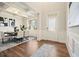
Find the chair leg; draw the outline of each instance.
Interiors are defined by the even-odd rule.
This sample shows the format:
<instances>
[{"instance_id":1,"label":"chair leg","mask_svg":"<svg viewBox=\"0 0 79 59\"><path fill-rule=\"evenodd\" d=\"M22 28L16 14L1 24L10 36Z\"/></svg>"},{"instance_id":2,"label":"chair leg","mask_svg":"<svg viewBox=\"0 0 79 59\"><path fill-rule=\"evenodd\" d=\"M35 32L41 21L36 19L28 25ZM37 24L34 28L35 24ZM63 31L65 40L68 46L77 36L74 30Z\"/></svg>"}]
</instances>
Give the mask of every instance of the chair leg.
<instances>
[{"instance_id":1,"label":"chair leg","mask_svg":"<svg viewBox=\"0 0 79 59\"><path fill-rule=\"evenodd\" d=\"M2 37L2 44L4 44L4 39Z\"/></svg>"}]
</instances>

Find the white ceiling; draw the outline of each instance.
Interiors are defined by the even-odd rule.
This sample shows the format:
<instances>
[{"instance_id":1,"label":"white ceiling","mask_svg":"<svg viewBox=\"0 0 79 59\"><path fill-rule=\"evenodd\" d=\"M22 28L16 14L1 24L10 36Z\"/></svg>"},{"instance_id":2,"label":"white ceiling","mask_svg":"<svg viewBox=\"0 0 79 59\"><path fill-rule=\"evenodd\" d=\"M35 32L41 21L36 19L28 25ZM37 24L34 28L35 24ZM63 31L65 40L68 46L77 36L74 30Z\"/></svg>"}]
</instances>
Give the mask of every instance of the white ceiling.
<instances>
[{"instance_id":1,"label":"white ceiling","mask_svg":"<svg viewBox=\"0 0 79 59\"><path fill-rule=\"evenodd\" d=\"M27 2L26 5L27 3L30 7L39 12L41 12L53 10L58 10L62 8L66 8L66 4L68 3L65 2Z\"/></svg>"},{"instance_id":2,"label":"white ceiling","mask_svg":"<svg viewBox=\"0 0 79 59\"><path fill-rule=\"evenodd\" d=\"M0 4L2 10L3 9L5 11L7 11L11 13L16 14L20 16L29 17L33 16L33 18L36 14L34 10L32 9L30 8L32 7L30 7L26 4L22 2L3 2L5 3L0 2L3 4ZM6 8L3 8L4 5Z\"/></svg>"},{"instance_id":3,"label":"white ceiling","mask_svg":"<svg viewBox=\"0 0 79 59\"><path fill-rule=\"evenodd\" d=\"M19 13L19 14L23 14L24 16L26 16L26 12L28 15L32 14L31 16L35 13L37 13L37 12L49 12L49 11L52 11L55 12L55 11L58 11L63 9L63 10L66 9L66 5L67 3L66 2L16 2L16 3L15 2L12 3L12 2L9 3L9 2L6 3L6 2L5 3L6 5L10 6L8 7L8 10L12 11L12 12ZM28 11L32 11L32 12L27 13ZM12 11L12 8L13 8L13 11ZM11 9L10 7L12 7ZM14 11L15 9L16 11ZM18 10L18 9L20 9ZM18 11L16 12L16 11ZM20 13L19 13L20 12ZM24 12L24 13L23 13Z\"/></svg>"}]
</instances>

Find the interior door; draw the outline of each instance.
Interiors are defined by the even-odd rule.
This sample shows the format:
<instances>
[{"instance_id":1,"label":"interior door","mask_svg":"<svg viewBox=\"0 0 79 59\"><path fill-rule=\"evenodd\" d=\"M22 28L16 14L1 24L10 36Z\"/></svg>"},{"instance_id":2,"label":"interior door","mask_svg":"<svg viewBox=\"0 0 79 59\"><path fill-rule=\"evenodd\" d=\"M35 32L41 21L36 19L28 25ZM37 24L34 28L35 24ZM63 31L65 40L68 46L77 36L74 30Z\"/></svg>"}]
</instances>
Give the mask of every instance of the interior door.
<instances>
[{"instance_id":1,"label":"interior door","mask_svg":"<svg viewBox=\"0 0 79 59\"><path fill-rule=\"evenodd\" d=\"M46 21L46 27L44 31L43 32L43 38L47 40L57 41L56 40L56 31L55 27L56 17L54 16L48 16L47 20Z\"/></svg>"}]
</instances>

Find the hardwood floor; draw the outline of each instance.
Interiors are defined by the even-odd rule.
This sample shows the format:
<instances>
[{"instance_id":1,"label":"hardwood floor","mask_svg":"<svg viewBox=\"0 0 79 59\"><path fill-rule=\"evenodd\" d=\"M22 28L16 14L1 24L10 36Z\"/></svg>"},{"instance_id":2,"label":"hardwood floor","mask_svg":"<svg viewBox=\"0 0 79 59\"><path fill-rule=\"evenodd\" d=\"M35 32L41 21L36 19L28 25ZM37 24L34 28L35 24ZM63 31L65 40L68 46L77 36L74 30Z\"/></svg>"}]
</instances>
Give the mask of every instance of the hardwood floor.
<instances>
[{"instance_id":1,"label":"hardwood floor","mask_svg":"<svg viewBox=\"0 0 79 59\"><path fill-rule=\"evenodd\" d=\"M27 42L19 45L10 49L8 49L4 51L0 52L0 56L3 57L28 57L32 55L34 53L44 44L49 44L55 47L52 49L56 51L55 52L51 54L54 55L56 53L55 57L69 57L69 53L68 52L65 44L55 42L46 40L36 41L38 40L33 40L28 42ZM51 52L51 51L50 50L50 52Z\"/></svg>"}]
</instances>

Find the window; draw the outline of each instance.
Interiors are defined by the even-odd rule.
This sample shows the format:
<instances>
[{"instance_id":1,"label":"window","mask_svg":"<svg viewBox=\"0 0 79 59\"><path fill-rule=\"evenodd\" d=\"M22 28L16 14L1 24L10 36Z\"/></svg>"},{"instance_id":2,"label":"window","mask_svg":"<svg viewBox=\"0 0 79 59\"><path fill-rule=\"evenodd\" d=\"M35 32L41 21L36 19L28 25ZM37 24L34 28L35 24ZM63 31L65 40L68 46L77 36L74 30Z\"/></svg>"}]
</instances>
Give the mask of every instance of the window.
<instances>
[{"instance_id":1,"label":"window","mask_svg":"<svg viewBox=\"0 0 79 59\"><path fill-rule=\"evenodd\" d=\"M48 18L48 31L55 31L55 25L56 17L49 16L51 17Z\"/></svg>"},{"instance_id":2,"label":"window","mask_svg":"<svg viewBox=\"0 0 79 59\"><path fill-rule=\"evenodd\" d=\"M36 20L27 20L27 24L26 27L27 25L27 30L36 30L37 28L37 24Z\"/></svg>"},{"instance_id":3,"label":"window","mask_svg":"<svg viewBox=\"0 0 79 59\"><path fill-rule=\"evenodd\" d=\"M34 20L30 20L30 24L31 30L35 30L37 26L36 21Z\"/></svg>"}]
</instances>

